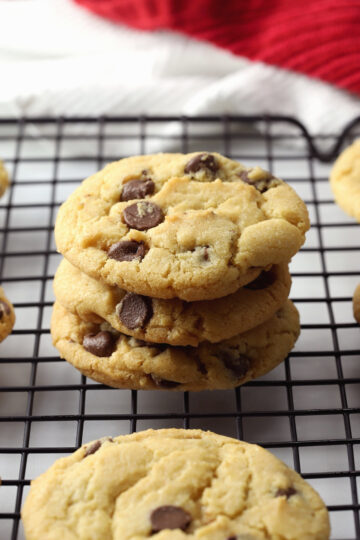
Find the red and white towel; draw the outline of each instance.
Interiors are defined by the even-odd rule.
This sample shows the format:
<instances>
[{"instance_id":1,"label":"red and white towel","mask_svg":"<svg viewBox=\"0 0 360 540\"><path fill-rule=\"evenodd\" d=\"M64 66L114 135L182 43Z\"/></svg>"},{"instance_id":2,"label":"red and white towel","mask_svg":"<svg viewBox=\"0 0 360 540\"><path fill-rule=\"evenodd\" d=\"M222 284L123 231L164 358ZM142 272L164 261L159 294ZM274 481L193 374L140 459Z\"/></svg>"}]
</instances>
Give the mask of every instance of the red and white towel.
<instances>
[{"instance_id":1,"label":"red and white towel","mask_svg":"<svg viewBox=\"0 0 360 540\"><path fill-rule=\"evenodd\" d=\"M97 15L69 0L14 0L0 3L0 61L1 67L0 116L68 114L73 115L163 114L254 113L277 113L297 116L313 132L336 132L355 116L360 114L359 82L360 2L347 0L322 0L297 2L293 0L235 0L231 1L171 0L175 6L185 6L181 16L168 9L166 0L157 0L163 10L159 12L139 11L141 5L158 5L154 0L93 0L78 0L114 19L124 21L115 23ZM128 27L130 24L142 28L168 28L150 32ZM236 16L228 18L227 12L230 8L236 10ZM116 5L128 8L124 13L115 11ZM286 3L287 11L280 11Z\"/></svg>"},{"instance_id":2,"label":"red and white towel","mask_svg":"<svg viewBox=\"0 0 360 540\"><path fill-rule=\"evenodd\" d=\"M112 20L145 30L153 30L166 29L180 32L197 39L212 43L239 56L303 73L326 81L360 95L360 2L356 0L221 0L74 0L78 3L99 14Z\"/></svg>"}]
</instances>

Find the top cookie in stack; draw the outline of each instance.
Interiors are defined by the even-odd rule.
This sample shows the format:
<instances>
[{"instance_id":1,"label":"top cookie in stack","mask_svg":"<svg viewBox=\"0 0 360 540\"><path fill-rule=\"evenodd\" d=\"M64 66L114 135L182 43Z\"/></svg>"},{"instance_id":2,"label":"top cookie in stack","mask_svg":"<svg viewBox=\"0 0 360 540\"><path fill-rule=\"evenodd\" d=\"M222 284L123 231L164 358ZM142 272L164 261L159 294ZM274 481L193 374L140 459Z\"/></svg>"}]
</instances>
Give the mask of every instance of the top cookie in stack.
<instances>
[{"instance_id":1,"label":"top cookie in stack","mask_svg":"<svg viewBox=\"0 0 360 540\"><path fill-rule=\"evenodd\" d=\"M190 154L162 154L132 157L110 164L102 170L84 181L60 208L55 229L57 248L72 264L93 278L138 294L164 299L179 298L188 301L209 300L229 295L256 278L263 269L268 269L272 264L287 263L303 244L309 223L306 206L289 185L258 167L250 169L217 153L194 153Z\"/></svg>"}]
</instances>

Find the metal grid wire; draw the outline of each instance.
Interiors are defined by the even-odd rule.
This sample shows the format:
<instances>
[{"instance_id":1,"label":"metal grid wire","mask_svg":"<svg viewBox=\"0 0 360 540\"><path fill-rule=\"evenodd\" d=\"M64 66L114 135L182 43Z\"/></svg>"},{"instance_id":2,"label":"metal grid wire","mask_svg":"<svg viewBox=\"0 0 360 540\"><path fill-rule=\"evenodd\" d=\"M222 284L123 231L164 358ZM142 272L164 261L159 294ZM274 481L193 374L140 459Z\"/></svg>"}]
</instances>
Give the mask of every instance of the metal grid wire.
<instances>
[{"instance_id":1,"label":"metal grid wire","mask_svg":"<svg viewBox=\"0 0 360 540\"><path fill-rule=\"evenodd\" d=\"M84 442L106 435L116 435L148 428L172 427L201 428L261 444L303 475L321 494L329 508L334 539L360 538L358 487L360 472L360 401L359 330L352 317L351 296L360 278L358 225L334 204L327 180L331 162L343 144L351 143L360 124L356 119L343 133L312 138L296 119L279 117L123 118L61 118L0 120L0 154L11 174L12 186L0 203L0 280L15 307L17 320L13 333L0 345L0 536L1 540L24 538L20 518L20 510L32 479L45 470L58 458L72 452ZM160 151L195 151L203 149L218 151L249 166L257 164L286 179L307 203L313 224L305 246L292 262L293 287L291 295L301 314L302 332L297 345L285 362L269 374L234 391L187 393L160 391L141 392L111 389L87 379L59 357L51 344L49 325L53 295L51 286L54 272L60 260L53 241L53 227L58 207L83 179L109 162L127 155Z\"/></svg>"}]
</instances>

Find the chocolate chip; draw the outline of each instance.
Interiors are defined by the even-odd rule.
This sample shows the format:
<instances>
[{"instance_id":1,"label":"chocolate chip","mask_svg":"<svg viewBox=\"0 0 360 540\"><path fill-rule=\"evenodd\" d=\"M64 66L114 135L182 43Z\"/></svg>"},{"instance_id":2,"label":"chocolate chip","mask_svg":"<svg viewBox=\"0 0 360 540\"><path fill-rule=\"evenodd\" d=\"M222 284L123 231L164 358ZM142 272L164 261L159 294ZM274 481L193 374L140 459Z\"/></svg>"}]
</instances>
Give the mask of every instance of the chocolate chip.
<instances>
[{"instance_id":1,"label":"chocolate chip","mask_svg":"<svg viewBox=\"0 0 360 540\"><path fill-rule=\"evenodd\" d=\"M253 290L259 290L264 289L268 287L273 284L276 280L276 273L274 269L270 269L269 271L262 271L256 279L244 286L245 288Z\"/></svg>"},{"instance_id":2,"label":"chocolate chip","mask_svg":"<svg viewBox=\"0 0 360 540\"><path fill-rule=\"evenodd\" d=\"M150 376L153 381L158 387L171 389L176 387L180 385L181 383L164 379L154 374L150 374Z\"/></svg>"},{"instance_id":3,"label":"chocolate chip","mask_svg":"<svg viewBox=\"0 0 360 540\"><path fill-rule=\"evenodd\" d=\"M204 245L206 246L196 246L191 250L196 256L196 257L198 264L204 264L209 262L210 258L211 250L209 245Z\"/></svg>"},{"instance_id":4,"label":"chocolate chip","mask_svg":"<svg viewBox=\"0 0 360 540\"><path fill-rule=\"evenodd\" d=\"M2 319L4 315L10 316L11 312L10 308L6 302L2 301L0 301L0 320Z\"/></svg>"},{"instance_id":5,"label":"chocolate chip","mask_svg":"<svg viewBox=\"0 0 360 540\"><path fill-rule=\"evenodd\" d=\"M197 349L191 346L182 346L181 348L186 354L189 357L195 362L197 368L202 375L207 375L208 371L205 365L201 360L198 355L198 353Z\"/></svg>"},{"instance_id":6,"label":"chocolate chip","mask_svg":"<svg viewBox=\"0 0 360 540\"><path fill-rule=\"evenodd\" d=\"M245 534L246 535L241 534L240 536L231 536L226 539L229 540L255 540L255 537L251 535Z\"/></svg>"},{"instance_id":7,"label":"chocolate chip","mask_svg":"<svg viewBox=\"0 0 360 540\"><path fill-rule=\"evenodd\" d=\"M276 187L281 181L275 177L270 173L264 170L264 174L263 178L251 179L248 174L250 171L244 170L237 174L241 180L254 187L262 193L273 187Z\"/></svg>"},{"instance_id":8,"label":"chocolate chip","mask_svg":"<svg viewBox=\"0 0 360 540\"><path fill-rule=\"evenodd\" d=\"M172 529L170 530L179 529L185 531L189 525L192 519L190 514L180 507L176 506L166 505L168 506L161 506L151 512L150 519L152 527L152 533L156 533L162 530L167 529Z\"/></svg>"},{"instance_id":9,"label":"chocolate chip","mask_svg":"<svg viewBox=\"0 0 360 540\"><path fill-rule=\"evenodd\" d=\"M150 179L146 179L142 180L138 179L134 179L127 182L123 187L121 195L121 201L127 201L135 199L142 199L149 195L153 195L155 188L155 183Z\"/></svg>"},{"instance_id":10,"label":"chocolate chip","mask_svg":"<svg viewBox=\"0 0 360 540\"><path fill-rule=\"evenodd\" d=\"M131 228L139 230L147 230L151 228L155 227L161 223L164 219L164 215L162 209L157 205L151 202L141 201L142 202L135 203L125 208L123 213L126 224Z\"/></svg>"},{"instance_id":11,"label":"chocolate chip","mask_svg":"<svg viewBox=\"0 0 360 540\"><path fill-rule=\"evenodd\" d=\"M252 182L249 178L248 173L248 171L244 170L242 170L238 175L241 180L249 184L253 183Z\"/></svg>"},{"instance_id":12,"label":"chocolate chip","mask_svg":"<svg viewBox=\"0 0 360 540\"><path fill-rule=\"evenodd\" d=\"M90 455L95 453L101 447L102 443L102 442L98 440L88 447L86 449L86 453L85 451L84 457L86 457Z\"/></svg>"},{"instance_id":13,"label":"chocolate chip","mask_svg":"<svg viewBox=\"0 0 360 540\"><path fill-rule=\"evenodd\" d=\"M113 437L104 437L103 439L96 441L91 445L87 447L84 455L84 458L98 451L98 450L106 440L112 442L114 442L112 438Z\"/></svg>"},{"instance_id":14,"label":"chocolate chip","mask_svg":"<svg viewBox=\"0 0 360 540\"><path fill-rule=\"evenodd\" d=\"M240 534L242 535L232 536L229 537L225 540L255 540L255 537L251 535L247 534Z\"/></svg>"},{"instance_id":15,"label":"chocolate chip","mask_svg":"<svg viewBox=\"0 0 360 540\"><path fill-rule=\"evenodd\" d=\"M287 499L296 494L297 492L293 487L289 487L285 489L281 488L278 489L275 495L276 497L285 496Z\"/></svg>"},{"instance_id":16,"label":"chocolate chip","mask_svg":"<svg viewBox=\"0 0 360 540\"><path fill-rule=\"evenodd\" d=\"M97 356L102 357L109 357L114 351L116 347L115 337L108 331L101 331L96 334L93 333L85 335L83 341L83 347L89 352Z\"/></svg>"},{"instance_id":17,"label":"chocolate chip","mask_svg":"<svg viewBox=\"0 0 360 540\"><path fill-rule=\"evenodd\" d=\"M111 246L108 251L108 257L116 260L120 262L125 261L131 261L137 259L142 260L145 255L145 246L143 242L129 241L119 241Z\"/></svg>"},{"instance_id":18,"label":"chocolate chip","mask_svg":"<svg viewBox=\"0 0 360 540\"><path fill-rule=\"evenodd\" d=\"M206 375L208 374L208 371L206 367L202 362L196 355L195 357L195 361L197 365L197 367L201 374Z\"/></svg>"},{"instance_id":19,"label":"chocolate chip","mask_svg":"<svg viewBox=\"0 0 360 540\"><path fill-rule=\"evenodd\" d=\"M129 329L142 328L153 315L152 302L150 298L132 293L127 293L117 307L117 314L122 323Z\"/></svg>"},{"instance_id":20,"label":"chocolate chip","mask_svg":"<svg viewBox=\"0 0 360 540\"><path fill-rule=\"evenodd\" d=\"M218 353L218 357L222 360L225 365L227 369L231 370L237 378L241 378L245 376L250 366L250 359L244 355L236 353L236 351L228 350L223 350Z\"/></svg>"},{"instance_id":21,"label":"chocolate chip","mask_svg":"<svg viewBox=\"0 0 360 540\"><path fill-rule=\"evenodd\" d=\"M204 153L200 153L193 157L186 165L184 171L186 174L199 172L197 171L201 170L206 169L215 174L219 167L217 162L214 156L210 154Z\"/></svg>"}]
</instances>

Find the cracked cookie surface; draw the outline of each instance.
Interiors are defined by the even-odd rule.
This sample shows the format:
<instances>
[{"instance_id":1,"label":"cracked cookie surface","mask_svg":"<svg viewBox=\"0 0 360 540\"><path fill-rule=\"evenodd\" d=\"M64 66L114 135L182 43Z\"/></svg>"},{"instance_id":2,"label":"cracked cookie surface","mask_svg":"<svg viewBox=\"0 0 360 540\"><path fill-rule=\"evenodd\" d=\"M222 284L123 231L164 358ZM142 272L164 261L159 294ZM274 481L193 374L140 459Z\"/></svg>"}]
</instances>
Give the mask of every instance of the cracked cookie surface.
<instances>
[{"instance_id":1,"label":"cracked cookie surface","mask_svg":"<svg viewBox=\"0 0 360 540\"><path fill-rule=\"evenodd\" d=\"M337 204L348 214L360 222L360 138L342 152L336 161L332 169L330 177L330 184Z\"/></svg>"},{"instance_id":2,"label":"cracked cookie surface","mask_svg":"<svg viewBox=\"0 0 360 540\"><path fill-rule=\"evenodd\" d=\"M286 302L291 286L291 278L286 264L273 266L268 272L263 272L252 282L229 296L214 300L193 302L189 303L178 299L167 300L144 297L127 292L117 287L111 287L88 276L64 259L60 264L55 276L53 285L56 299L68 310L88 322L101 323L103 318L115 329L138 339L152 342L196 346L203 341L217 342L227 339L257 326L269 318ZM149 310L147 319L140 315Z\"/></svg>"},{"instance_id":3,"label":"cracked cookie surface","mask_svg":"<svg viewBox=\"0 0 360 540\"><path fill-rule=\"evenodd\" d=\"M2 287L0 287L0 342L4 340L11 332L15 322L15 314L14 309L10 301L8 300Z\"/></svg>"},{"instance_id":4,"label":"cracked cookie surface","mask_svg":"<svg viewBox=\"0 0 360 540\"><path fill-rule=\"evenodd\" d=\"M259 446L199 430L164 429L146 431L113 438L109 437L84 445L71 455L58 460L43 474L33 481L22 512L22 516L27 540L144 540L149 537L160 540L327 540L329 536L329 520L325 505L315 490L296 473L270 453Z\"/></svg>"},{"instance_id":5,"label":"cracked cookie surface","mask_svg":"<svg viewBox=\"0 0 360 540\"><path fill-rule=\"evenodd\" d=\"M127 158L109 165L82 183L61 207L56 221L55 234L58 250L73 264L92 277L135 293L158 298L179 298L189 301L213 299L231 294L256 277L261 270L273 264L287 263L303 244L309 223L306 206L290 186L258 167L247 169L239 163L217 154L197 153L193 154L160 154Z\"/></svg>"},{"instance_id":6,"label":"cracked cookie surface","mask_svg":"<svg viewBox=\"0 0 360 540\"><path fill-rule=\"evenodd\" d=\"M0 160L0 198L4 194L9 184L9 178L8 173L5 167L3 162Z\"/></svg>"},{"instance_id":7,"label":"cracked cookie surface","mask_svg":"<svg viewBox=\"0 0 360 540\"><path fill-rule=\"evenodd\" d=\"M197 347L176 347L141 341L116 331L107 323L97 324L82 321L77 315L72 314L57 302L54 305L51 323L51 333L55 347L59 350L59 354L85 375L97 381L114 387L134 389L195 390L234 388L270 371L283 361L292 348L300 332L298 311L289 299L284 306L266 322L252 330L215 344L203 342Z\"/></svg>"}]
</instances>

